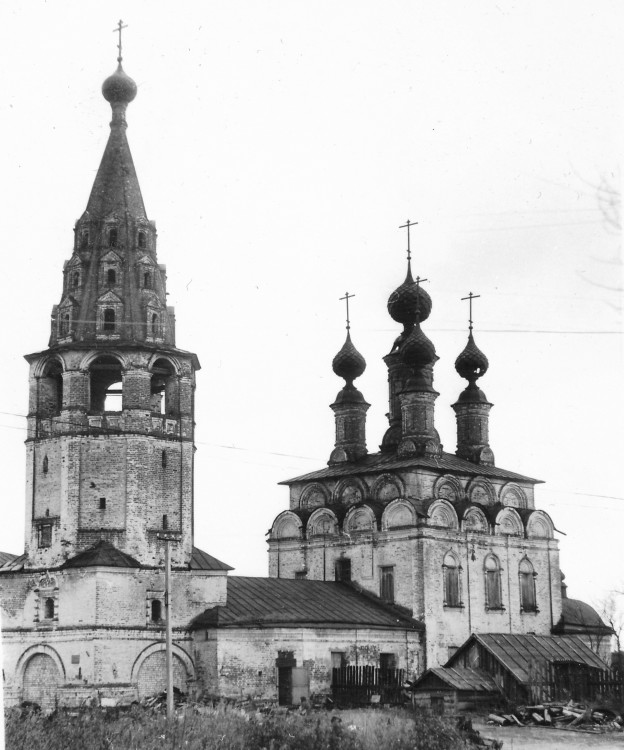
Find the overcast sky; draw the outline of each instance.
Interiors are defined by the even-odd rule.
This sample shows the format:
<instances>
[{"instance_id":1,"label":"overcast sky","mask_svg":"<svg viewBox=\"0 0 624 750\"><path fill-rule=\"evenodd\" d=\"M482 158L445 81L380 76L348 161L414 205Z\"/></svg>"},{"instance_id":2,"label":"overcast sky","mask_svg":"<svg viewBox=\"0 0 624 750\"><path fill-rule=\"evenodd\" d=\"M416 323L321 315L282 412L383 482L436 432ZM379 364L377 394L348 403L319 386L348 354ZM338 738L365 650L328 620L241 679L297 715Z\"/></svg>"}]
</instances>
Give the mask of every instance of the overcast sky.
<instances>
[{"instance_id":1,"label":"overcast sky","mask_svg":"<svg viewBox=\"0 0 624 750\"><path fill-rule=\"evenodd\" d=\"M0 418L3 461L1 551L23 551L25 422L28 369L22 355L47 348L51 307L60 301L63 262L71 257L73 224L83 211L109 133L110 108L100 94L101 83L116 67L116 21L124 19L124 69L138 83L138 96L128 109L128 136L149 217L158 223L158 261L167 264L169 303L176 306L178 346L198 353L202 368L197 377L196 545L233 566L238 575L267 575L266 532L289 498L278 481L325 466L335 438L331 403L343 383L331 372L331 360L344 341L344 291L356 294L351 304L353 341L369 365L357 384L370 404L367 429L369 451L376 450L387 424L386 354L400 329L386 313L387 297L405 276L405 219L420 222L412 234L415 273L427 278L434 311L423 327L441 357L435 368L436 426L447 451L456 451L454 402L465 384L454 371L454 360L466 343L468 309L460 297L475 292L475 339L491 363L480 384L491 402L490 435L497 466L542 479L536 503L555 519L570 596L592 601L623 581L621 549L624 520L620 237L601 212L599 184L619 190L622 122L622 2L263 2L53 2L5 0L0 10L3 93L1 98L4 289L3 370Z\"/></svg>"}]
</instances>

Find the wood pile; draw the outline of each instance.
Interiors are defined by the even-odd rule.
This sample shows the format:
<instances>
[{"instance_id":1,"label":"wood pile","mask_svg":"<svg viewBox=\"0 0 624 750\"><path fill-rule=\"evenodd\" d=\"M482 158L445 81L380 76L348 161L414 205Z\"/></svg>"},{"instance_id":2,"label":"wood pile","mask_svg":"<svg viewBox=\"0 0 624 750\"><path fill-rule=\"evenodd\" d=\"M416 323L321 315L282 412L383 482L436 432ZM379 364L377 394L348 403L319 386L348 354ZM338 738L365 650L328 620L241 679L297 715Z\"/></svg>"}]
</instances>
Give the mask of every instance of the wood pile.
<instances>
[{"instance_id":1,"label":"wood pile","mask_svg":"<svg viewBox=\"0 0 624 750\"><path fill-rule=\"evenodd\" d=\"M508 726L540 726L593 733L620 732L624 731L624 720L621 715L606 707L594 708L570 701L566 703L547 703L531 706L523 706L510 713L495 713L489 714L487 723L491 725Z\"/></svg>"}]
</instances>

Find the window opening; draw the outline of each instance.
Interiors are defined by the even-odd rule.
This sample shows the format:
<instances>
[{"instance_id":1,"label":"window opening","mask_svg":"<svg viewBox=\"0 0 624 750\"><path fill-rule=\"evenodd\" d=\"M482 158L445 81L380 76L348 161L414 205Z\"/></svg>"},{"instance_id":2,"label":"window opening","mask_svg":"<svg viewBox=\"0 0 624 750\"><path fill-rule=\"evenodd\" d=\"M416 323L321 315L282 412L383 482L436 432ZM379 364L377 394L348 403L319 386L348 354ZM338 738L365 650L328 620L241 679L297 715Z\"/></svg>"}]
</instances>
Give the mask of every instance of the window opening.
<instances>
[{"instance_id":1,"label":"window opening","mask_svg":"<svg viewBox=\"0 0 624 750\"><path fill-rule=\"evenodd\" d=\"M106 332L115 332L115 310L110 308L104 309L103 320L103 330Z\"/></svg>"},{"instance_id":2,"label":"window opening","mask_svg":"<svg viewBox=\"0 0 624 750\"><path fill-rule=\"evenodd\" d=\"M90 365L90 410L95 413L110 412L118 412L122 410L123 391L122 380L122 367L118 360L111 356L100 356Z\"/></svg>"},{"instance_id":3,"label":"window opening","mask_svg":"<svg viewBox=\"0 0 624 750\"><path fill-rule=\"evenodd\" d=\"M341 558L336 561L335 568L335 580L341 582L351 582L351 560L347 558Z\"/></svg>"},{"instance_id":4,"label":"window opening","mask_svg":"<svg viewBox=\"0 0 624 750\"><path fill-rule=\"evenodd\" d=\"M38 547L43 548L50 547L52 542L52 524L43 524L38 527Z\"/></svg>"},{"instance_id":5,"label":"window opening","mask_svg":"<svg viewBox=\"0 0 624 750\"><path fill-rule=\"evenodd\" d=\"M60 322L60 336L64 336L68 334L70 329L70 314L66 313L62 315Z\"/></svg>"},{"instance_id":6,"label":"window opening","mask_svg":"<svg viewBox=\"0 0 624 750\"><path fill-rule=\"evenodd\" d=\"M117 228L112 227L109 231L108 237L108 241L109 247L117 247L118 237L118 233Z\"/></svg>"},{"instance_id":7,"label":"window opening","mask_svg":"<svg viewBox=\"0 0 624 750\"><path fill-rule=\"evenodd\" d=\"M346 656L345 652L339 651L331 651L331 661L332 669L339 669L345 667L347 664Z\"/></svg>"},{"instance_id":8,"label":"window opening","mask_svg":"<svg viewBox=\"0 0 624 750\"><path fill-rule=\"evenodd\" d=\"M81 235L81 248L84 248L83 249L87 247L89 242L89 232L87 231L83 231Z\"/></svg>"},{"instance_id":9,"label":"window opening","mask_svg":"<svg viewBox=\"0 0 624 750\"><path fill-rule=\"evenodd\" d=\"M43 460L42 469L44 474L47 474L48 472L48 459L47 455L45 455Z\"/></svg>"},{"instance_id":10,"label":"window opening","mask_svg":"<svg viewBox=\"0 0 624 750\"><path fill-rule=\"evenodd\" d=\"M109 285L113 285L116 284L116 270L112 268L109 268L107 272L107 281Z\"/></svg>"},{"instance_id":11,"label":"window opening","mask_svg":"<svg viewBox=\"0 0 624 750\"><path fill-rule=\"evenodd\" d=\"M50 620L54 618L54 610L55 608L54 603L54 599L50 597L45 599L44 606L44 619Z\"/></svg>"},{"instance_id":12,"label":"window opening","mask_svg":"<svg viewBox=\"0 0 624 750\"><path fill-rule=\"evenodd\" d=\"M161 601L157 599L153 599L151 602L151 622L159 622L162 618L162 605Z\"/></svg>"},{"instance_id":13,"label":"window opening","mask_svg":"<svg viewBox=\"0 0 624 750\"><path fill-rule=\"evenodd\" d=\"M163 530L167 530L168 528L168 518L167 514L163 514L162 519L162 528Z\"/></svg>"},{"instance_id":14,"label":"window opening","mask_svg":"<svg viewBox=\"0 0 624 750\"><path fill-rule=\"evenodd\" d=\"M80 280L80 276L79 272L74 272L73 276L72 277L72 283L74 288L79 286Z\"/></svg>"},{"instance_id":15,"label":"window opening","mask_svg":"<svg viewBox=\"0 0 624 750\"><path fill-rule=\"evenodd\" d=\"M455 556L450 552L445 555L443 566L444 588L444 606L455 607L461 606L459 571L459 567Z\"/></svg>"},{"instance_id":16,"label":"window opening","mask_svg":"<svg viewBox=\"0 0 624 750\"><path fill-rule=\"evenodd\" d=\"M105 510L106 508L106 498L104 497L100 497L99 500L99 509L101 510Z\"/></svg>"},{"instance_id":17,"label":"window opening","mask_svg":"<svg viewBox=\"0 0 624 750\"><path fill-rule=\"evenodd\" d=\"M380 595L382 600L387 603L394 603L394 566L386 566L381 568L380 575Z\"/></svg>"},{"instance_id":18,"label":"window opening","mask_svg":"<svg viewBox=\"0 0 624 750\"><path fill-rule=\"evenodd\" d=\"M150 328L151 326L151 335L153 336L157 336L158 334L158 315L156 314L152 314L151 319Z\"/></svg>"},{"instance_id":19,"label":"window opening","mask_svg":"<svg viewBox=\"0 0 624 750\"><path fill-rule=\"evenodd\" d=\"M138 244L139 248L145 248L146 246L146 233L143 231L139 231L138 234Z\"/></svg>"},{"instance_id":20,"label":"window opening","mask_svg":"<svg viewBox=\"0 0 624 750\"><path fill-rule=\"evenodd\" d=\"M151 275L149 272L145 272L143 280L144 284L144 288L149 289L153 288L152 287L152 280Z\"/></svg>"},{"instance_id":21,"label":"window opening","mask_svg":"<svg viewBox=\"0 0 624 750\"><path fill-rule=\"evenodd\" d=\"M384 671L396 669L396 655L393 653L380 653L380 669Z\"/></svg>"},{"instance_id":22,"label":"window opening","mask_svg":"<svg viewBox=\"0 0 624 750\"><path fill-rule=\"evenodd\" d=\"M295 572L295 579L298 580L305 580L307 577L307 571L305 570L300 570Z\"/></svg>"},{"instance_id":23,"label":"window opening","mask_svg":"<svg viewBox=\"0 0 624 750\"><path fill-rule=\"evenodd\" d=\"M501 584L500 567L497 559L492 554L486 558L485 562L486 606L490 609L502 609Z\"/></svg>"},{"instance_id":24,"label":"window opening","mask_svg":"<svg viewBox=\"0 0 624 750\"><path fill-rule=\"evenodd\" d=\"M178 416L178 382L172 366L167 360L159 359L154 364L151 370L152 374L151 383L151 412L169 416Z\"/></svg>"},{"instance_id":25,"label":"window opening","mask_svg":"<svg viewBox=\"0 0 624 750\"><path fill-rule=\"evenodd\" d=\"M521 611L537 612L535 585L535 575L533 567L529 560L526 558L521 561L519 568L520 589Z\"/></svg>"},{"instance_id":26,"label":"window opening","mask_svg":"<svg viewBox=\"0 0 624 750\"><path fill-rule=\"evenodd\" d=\"M167 464L167 454L166 450L162 450L161 459L161 463L163 468L166 468Z\"/></svg>"}]
</instances>

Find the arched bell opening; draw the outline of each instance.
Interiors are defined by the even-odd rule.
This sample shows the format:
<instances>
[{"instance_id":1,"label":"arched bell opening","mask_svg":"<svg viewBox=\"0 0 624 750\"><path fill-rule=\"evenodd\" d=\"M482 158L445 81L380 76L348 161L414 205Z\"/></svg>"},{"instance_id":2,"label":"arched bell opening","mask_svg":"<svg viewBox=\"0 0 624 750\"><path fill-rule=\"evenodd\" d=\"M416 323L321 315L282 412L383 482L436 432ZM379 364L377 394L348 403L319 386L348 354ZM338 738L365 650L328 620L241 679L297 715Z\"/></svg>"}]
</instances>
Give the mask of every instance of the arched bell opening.
<instances>
[{"instance_id":1,"label":"arched bell opening","mask_svg":"<svg viewBox=\"0 0 624 750\"><path fill-rule=\"evenodd\" d=\"M174 367L168 360L162 359L158 359L154 363L151 369L152 374L151 381L151 394L150 401L152 413L175 417L179 416L179 386Z\"/></svg>"},{"instance_id":2,"label":"arched bell opening","mask_svg":"<svg viewBox=\"0 0 624 750\"><path fill-rule=\"evenodd\" d=\"M94 360L89 369L90 379L90 411L95 413L116 412L121 412L123 407L123 372L121 363L114 357L103 355Z\"/></svg>"}]
</instances>

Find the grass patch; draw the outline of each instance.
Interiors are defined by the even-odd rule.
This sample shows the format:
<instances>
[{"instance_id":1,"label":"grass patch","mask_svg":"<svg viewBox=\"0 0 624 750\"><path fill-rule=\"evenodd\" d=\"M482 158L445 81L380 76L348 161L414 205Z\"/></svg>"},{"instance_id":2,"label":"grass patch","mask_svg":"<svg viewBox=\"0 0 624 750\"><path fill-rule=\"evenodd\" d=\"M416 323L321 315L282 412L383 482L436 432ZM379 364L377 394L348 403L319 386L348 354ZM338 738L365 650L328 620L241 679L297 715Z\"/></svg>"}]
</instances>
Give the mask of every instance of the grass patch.
<instances>
[{"instance_id":1,"label":"grass patch","mask_svg":"<svg viewBox=\"0 0 624 750\"><path fill-rule=\"evenodd\" d=\"M115 718L97 709L90 709L71 715L61 712L48 717L37 714L24 715L18 708L6 711L6 750L152 750L386 750L458 750L464 746L456 731L449 723L428 714L402 710L360 710L333 712L313 712L304 716L296 712L276 713L267 715L246 713L238 709L197 707L188 706L169 724L162 713L137 707Z\"/></svg>"}]
</instances>

